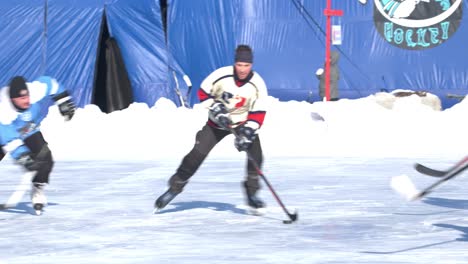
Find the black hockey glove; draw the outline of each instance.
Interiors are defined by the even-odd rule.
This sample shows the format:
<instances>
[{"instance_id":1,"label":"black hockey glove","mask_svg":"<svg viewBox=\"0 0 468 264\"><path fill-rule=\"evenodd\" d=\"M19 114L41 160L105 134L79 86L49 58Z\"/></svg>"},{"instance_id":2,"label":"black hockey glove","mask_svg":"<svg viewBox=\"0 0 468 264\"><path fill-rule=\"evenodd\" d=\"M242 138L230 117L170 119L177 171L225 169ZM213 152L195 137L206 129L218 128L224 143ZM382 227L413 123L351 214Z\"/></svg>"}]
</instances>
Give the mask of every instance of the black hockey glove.
<instances>
[{"instance_id":1,"label":"black hockey glove","mask_svg":"<svg viewBox=\"0 0 468 264\"><path fill-rule=\"evenodd\" d=\"M40 162L35 160L31 157L30 153L24 153L17 159L17 163L21 165L30 171L35 171L39 169L40 167Z\"/></svg>"},{"instance_id":2,"label":"black hockey glove","mask_svg":"<svg viewBox=\"0 0 468 264\"><path fill-rule=\"evenodd\" d=\"M60 112L62 116L64 116L67 121L71 119L73 116L75 112L76 107L69 94L66 90L65 92L64 92L53 97L54 100L58 106Z\"/></svg>"},{"instance_id":3,"label":"black hockey glove","mask_svg":"<svg viewBox=\"0 0 468 264\"><path fill-rule=\"evenodd\" d=\"M211 105L211 106L209 110L211 118L216 124L222 128L227 129L228 129L231 124L231 120L225 106L222 102L216 101Z\"/></svg>"},{"instance_id":4,"label":"black hockey glove","mask_svg":"<svg viewBox=\"0 0 468 264\"><path fill-rule=\"evenodd\" d=\"M244 151L248 150L255 139L256 137L255 130L249 127L244 126L240 126L242 127L239 127L237 136L235 139L235 147L236 147L238 151Z\"/></svg>"}]
</instances>

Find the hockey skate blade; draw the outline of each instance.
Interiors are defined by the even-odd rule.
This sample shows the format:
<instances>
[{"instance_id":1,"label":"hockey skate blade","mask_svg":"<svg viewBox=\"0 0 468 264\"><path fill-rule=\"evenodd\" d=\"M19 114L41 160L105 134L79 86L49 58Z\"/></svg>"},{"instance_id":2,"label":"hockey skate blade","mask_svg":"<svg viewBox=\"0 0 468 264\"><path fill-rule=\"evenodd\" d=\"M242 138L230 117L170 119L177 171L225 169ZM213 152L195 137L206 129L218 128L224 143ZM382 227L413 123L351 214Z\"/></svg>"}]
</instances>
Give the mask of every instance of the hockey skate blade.
<instances>
[{"instance_id":1,"label":"hockey skate blade","mask_svg":"<svg viewBox=\"0 0 468 264\"><path fill-rule=\"evenodd\" d=\"M163 212L163 208L154 208L153 210L153 214L159 214L162 210Z\"/></svg>"},{"instance_id":2,"label":"hockey skate blade","mask_svg":"<svg viewBox=\"0 0 468 264\"><path fill-rule=\"evenodd\" d=\"M0 210L5 210L10 209L16 207L16 204L0 204Z\"/></svg>"},{"instance_id":3,"label":"hockey skate blade","mask_svg":"<svg viewBox=\"0 0 468 264\"><path fill-rule=\"evenodd\" d=\"M43 206L44 208L43 204L34 204L33 207L36 215L38 216L42 215L43 211Z\"/></svg>"},{"instance_id":4,"label":"hockey skate blade","mask_svg":"<svg viewBox=\"0 0 468 264\"><path fill-rule=\"evenodd\" d=\"M392 177L391 181L391 185L392 189L408 201L412 201L416 200L419 196L419 192L411 180L407 175L399 175L401 176L396 176Z\"/></svg>"},{"instance_id":5,"label":"hockey skate blade","mask_svg":"<svg viewBox=\"0 0 468 264\"><path fill-rule=\"evenodd\" d=\"M265 208L254 208L249 206L246 210L248 214L258 216L262 216L266 214L267 213L267 209Z\"/></svg>"}]
</instances>

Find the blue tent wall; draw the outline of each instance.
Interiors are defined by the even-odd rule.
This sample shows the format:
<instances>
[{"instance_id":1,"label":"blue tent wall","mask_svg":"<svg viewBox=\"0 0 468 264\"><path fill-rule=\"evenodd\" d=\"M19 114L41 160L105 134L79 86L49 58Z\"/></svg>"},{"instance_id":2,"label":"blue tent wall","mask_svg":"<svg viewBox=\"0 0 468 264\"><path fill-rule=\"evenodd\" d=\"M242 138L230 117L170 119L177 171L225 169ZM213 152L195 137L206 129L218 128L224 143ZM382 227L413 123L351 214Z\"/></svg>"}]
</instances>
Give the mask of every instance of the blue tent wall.
<instances>
[{"instance_id":1,"label":"blue tent wall","mask_svg":"<svg viewBox=\"0 0 468 264\"><path fill-rule=\"evenodd\" d=\"M255 53L255 68L264 78L269 88L270 94L283 100L306 100L310 90L315 94L313 99L318 100L318 81L315 76L315 70L323 65L325 54L325 19L323 12L327 1L307 0L276 1L260 0L204 0L202 5L200 1L180 0L171 0L169 4L168 25L169 50L184 70L191 78L195 88L199 86L204 77L213 70L221 66L232 64L233 52L236 45L243 43L251 45ZM334 21L340 21L343 32L343 45L334 47L341 52L340 67L341 71L340 88L340 98L355 98L369 95L384 89L391 90L400 89L424 90L437 94L443 101L444 106L447 107L457 102L446 98L446 93L466 94L468 89L468 54L465 47L467 32L467 17L463 16L459 29L449 40L437 47L420 51L401 49L386 42L379 34L375 28L373 17L374 13L374 1L370 1L365 5L361 5L358 0L350 1L334 1L333 9L344 9L345 16ZM196 103L196 89L190 95L192 103ZM463 11L466 11L467 3L463 2Z\"/></svg>"},{"instance_id":2,"label":"blue tent wall","mask_svg":"<svg viewBox=\"0 0 468 264\"><path fill-rule=\"evenodd\" d=\"M45 74L55 77L69 90L73 91L73 95L79 106L83 106L92 102L94 77L102 16L104 11L104 1L88 0L73 1L63 0L48 0L47 7L47 66Z\"/></svg>"},{"instance_id":3,"label":"blue tent wall","mask_svg":"<svg viewBox=\"0 0 468 264\"><path fill-rule=\"evenodd\" d=\"M322 64L323 58L318 56L315 46L319 46L320 42L315 34L309 31L305 22L297 17L297 11L291 7L291 1L278 1L258 0L254 1L236 0L204 0L203 5L198 1L174 0L169 3L168 26L169 49L183 69L192 80L194 88L198 87L205 76L218 67L232 64L236 45L245 43L251 45L254 50L254 67L264 78L269 88L269 93L283 100L296 99L303 100L307 98L309 89L315 89L315 66ZM195 88L190 97L192 103L197 103Z\"/></svg>"},{"instance_id":4,"label":"blue tent wall","mask_svg":"<svg viewBox=\"0 0 468 264\"><path fill-rule=\"evenodd\" d=\"M169 98L177 103L178 99L174 91L168 68L167 52L161 18L159 1L147 0L134 1L130 0L82 0L78 1L62 0L13 0L0 2L0 10L3 14L0 18L0 58L2 62L0 68L2 85L6 85L13 75L23 75L29 80L45 74L55 77L71 91L79 106L83 106L92 102L98 48L102 19L106 11L109 30L120 46L132 86L135 102L143 102L151 106L161 97Z\"/></svg>"},{"instance_id":5,"label":"blue tent wall","mask_svg":"<svg viewBox=\"0 0 468 264\"><path fill-rule=\"evenodd\" d=\"M325 18L322 12L327 1L307 0L273 1L265 0L168 0L168 41L166 45L158 0L83 0L79 1L61 0L11 0L0 2L0 73L0 80L4 86L13 75L21 74L30 79L46 74L56 77L70 89L81 107L92 102L94 80L102 17L106 14L110 33L118 42L128 71L136 102L143 102L151 106L161 97L167 97L179 105L180 101L175 91L178 86L183 94L187 88L180 79L185 73L191 78L194 88L189 96L192 104L197 102L196 91L204 77L216 68L233 63L233 52L236 45L243 43L250 44L255 50L255 68L265 79L271 95L283 100L307 100L310 92L314 94L314 100L318 100L318 82L314 73L324 62L324 38ZM375 1L369 0L366 5L359 4L358 0L334 1L333 8L344 10L345 16L340 19L343 30L343 45L337 47L341 53L340 66L342 77L340 81L340 98L355 98L369 95L385 88L389 90L398 89L426 90L440 96L446 108L457 101L446 99L445 94L450 93L465 95L468 89L468 55L466 51L467 21L467 2L463 2L463 14L460 26L455 34L440 46L418 51L402 49L387 43L376 30L373 18Z\"/></svg>"},{"instance_id":6,"label":"blue tent wall","mask_svg":"<svg viewBox=\"0 0 468 264\"><path fill-rule=\"evenodd\" d=\"M43 48L44 14L44 7L43 0L12 0L10 1L2 1L0 4L0 35L0 80L1 86L7 85L12 76L17 75L23 75L27 78L32 78L40 74L43 67L43 63L42 54L44 53Z\"/></svg>"},{"instance_id":7,"label":"blue tent wall","mask_svg":"<svg viewBox=\"0 0 468 264\"><path fill-rule=\"evenodd\" d=\"M164 32L162 22L159 1L151 0L118 0L108 1L106 11L111 35L117 40L121 49L122 53L132 85L135 99L138 102L144 102L151 106L161 97L165 97L177 103L179 102L173 86L171 86L172 81L168 66L168 58Z\"/></svg>"},{"instance_id":8,"label":"blue tent wall","mask_svg":"<svg viewBox=\"0 0 468 264\"><path fill-rule=\"evenodd\" d=\"M103 12L106 12L110 35L116 39L120 48L132 86L135 102L143 102L151 106L160 98L164 97L176 101L175 93L170 89L168 80L167 53L160 12L159 2L148 0L135 1L127 0L86 0L80 1L58 0L49 0L49 18L48 57L54 57L49 60L48 74L55 76L64 82L73 91L81 106L92 102L93 90L93 83L95 76L96 59L99 42L99 36Z\"/></svg>"}]
</instances>

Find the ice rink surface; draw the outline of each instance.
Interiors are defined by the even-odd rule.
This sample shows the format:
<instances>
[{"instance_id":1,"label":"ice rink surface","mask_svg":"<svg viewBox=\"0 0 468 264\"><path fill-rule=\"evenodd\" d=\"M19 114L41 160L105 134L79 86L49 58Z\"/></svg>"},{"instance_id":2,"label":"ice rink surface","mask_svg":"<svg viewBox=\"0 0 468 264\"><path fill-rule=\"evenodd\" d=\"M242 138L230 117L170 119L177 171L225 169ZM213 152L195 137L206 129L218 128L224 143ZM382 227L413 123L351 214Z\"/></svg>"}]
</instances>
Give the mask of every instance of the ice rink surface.
<instances>
[{"instance_id":1,"label":"ice rink surface","mask_svg":"<svg viewBox=\"0 0 468 264\"><path fill-rule=\"evenodd\" d=\"M139 162L95 161L56 162L46 194L49 202L42 217L33 215L28 194L17 207L0 212L0 264L45 263L49 264L100 263L301 263L370 263L466 263L468 259L467 251L468 231L468 202L466 173L443 184L422 201L407 202L390 188L390 181L393 176L407 174L420 189L433 183L436 179L418 173L411 167L415 161L435 168L444 169L452 165L453 160L386 158L333 158L317 157L309 158L265 158L263 171L288 209L293 212L297 209L299 221L288 225L282 223L287 217L264 184L260 195L267 203L267 213L262 216L248 215L240 183L243 178L245 160L234 158L220 159L208 158L181 194L159 213L152 214L154 199L166 189L166 182L181 161L176 159ZM3 161L0 199L6 199L19 181L22 173L11 161Z\"/></svg>"}]
</instances>

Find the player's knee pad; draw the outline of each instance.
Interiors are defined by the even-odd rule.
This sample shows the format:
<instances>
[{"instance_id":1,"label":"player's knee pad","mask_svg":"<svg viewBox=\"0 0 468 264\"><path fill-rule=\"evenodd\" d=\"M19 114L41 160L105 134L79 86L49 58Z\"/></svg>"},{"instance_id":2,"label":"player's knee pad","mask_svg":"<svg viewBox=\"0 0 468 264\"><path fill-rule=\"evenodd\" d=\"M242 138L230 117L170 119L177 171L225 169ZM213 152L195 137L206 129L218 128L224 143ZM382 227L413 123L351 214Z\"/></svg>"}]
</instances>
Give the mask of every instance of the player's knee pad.
<instances>
[{"instance_id":1,"label":"player's knee pad","mask_svg":"<svg viewBox=\"0 0 468 264\"><path fill-rule=\"evenodd\" d=\"M53 159L52 154L47 144L43 144L45 145L42 147L40 152L36 155L36 159L41 162L41 170L48 172L49 172L52 170L54 163Z\"/></svg>"}]
</instances>

